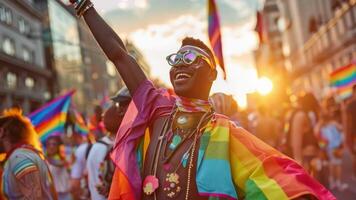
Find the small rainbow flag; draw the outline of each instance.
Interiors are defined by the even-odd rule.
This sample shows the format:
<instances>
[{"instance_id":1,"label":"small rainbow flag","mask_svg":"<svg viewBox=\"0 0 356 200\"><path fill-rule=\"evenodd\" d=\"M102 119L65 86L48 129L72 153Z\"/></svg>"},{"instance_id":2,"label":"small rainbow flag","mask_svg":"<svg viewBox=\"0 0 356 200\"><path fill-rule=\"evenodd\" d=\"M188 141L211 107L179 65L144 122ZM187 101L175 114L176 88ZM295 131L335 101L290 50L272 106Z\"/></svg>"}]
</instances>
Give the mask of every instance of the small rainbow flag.
<instances>
[{"instance_id":1,"label":"small rainbow flag","mask_svg":"<svg viewBox=\"0 0 356 200\"><path fill-rule=\"evenodd\" d=\"M219 65L223 71L224 79L226 79L226 73L224 63L222 47L220 24L217 8L215 0L208 0L208 29L209 39L215 55L217 62L218 60Z\"/></svg>"},{"instance_id":2,"label":"small rainbow flag","mask_svg":"<svg viewBox=\"0 0 356 200\"><path fill-rule=\"evenodd\" d=\"M60 132L64 133L64 126L66 119L71 100L71 97L75 91L73 90L64 95L60 96L48 103L43 106L29 115L29 117L35 128L35 129L39 135L40 141L43 142L52 134Z\"/></svg>"},{"instance_id":3,"label":"small rainbow flag","mask_svg":"<svg viewBox=\"0 0 356 200\"><path fill-rule=\"evenodd\" d=\"M89 129L88 126L87 126L85 121L81 114L75 109L73 109L74 114L75 118L75 124L74 128L75 132L81 134L79 135L85 136L89 133Z\"/></svg>"},{"instance_id":4,"label":"small rainbow flag","mask_svg":"<svg viewBox=\"0 0 356 200\"><path fill-rule=\"evenodd\" d=\"M334 71L330 74L330 85L336 88L337 92L342 99L345 99L352 95L352 87L356 82L356 64L355 62L351 62L351 63Z\"/></svg>"}]
</instances>

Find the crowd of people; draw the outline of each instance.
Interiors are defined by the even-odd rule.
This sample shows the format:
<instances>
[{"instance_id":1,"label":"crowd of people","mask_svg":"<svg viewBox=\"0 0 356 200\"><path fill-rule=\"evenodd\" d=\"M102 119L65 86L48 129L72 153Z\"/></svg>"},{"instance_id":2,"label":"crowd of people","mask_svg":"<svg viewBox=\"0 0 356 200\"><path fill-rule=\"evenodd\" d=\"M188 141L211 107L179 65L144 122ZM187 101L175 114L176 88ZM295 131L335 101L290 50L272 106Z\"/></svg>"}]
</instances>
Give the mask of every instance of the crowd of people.
<instances>
[{"instance_id":1,"label":"crowd of people","mask_svg":"<svg viewBox=\"0 0 356 200\"><path fill-rule=\"evenodd\" d=\"M209 95L211 87L217 76L216 64L212 51L200 40L188 37L184 38L178 51L167 56L167 63L171 65L170 76L173 90L157 89L144 73L137 62L127 51L121 39L105 22L98 14L90 0L71 0L78 15L83 16L99 45L116 67L127 87L121 90L112 98L111 106L102 113L102 108L96 107L94 116L90 119L92 126L92 135L79 142L68 141L67 133L53 133L42 146L30 121L22 115L20 109L5 110L0 118L0 153L7 153L2 166L2 196L7 199L126 199L238 199L336 199L327 188L343 191L348 187L341 178L342 155L346 147L345 141L349 141L355 159L356 151L355 123L356 91L351 99L338 109L331 109L338 105L330 99L321 106L312 94L307 94L300 97L295 106L291 106L277 119L266 102L248 113L240 111L236 102L232 96L221 93ZM70 151L65 147L72 144Z\"/></svg>"}]
</instances>

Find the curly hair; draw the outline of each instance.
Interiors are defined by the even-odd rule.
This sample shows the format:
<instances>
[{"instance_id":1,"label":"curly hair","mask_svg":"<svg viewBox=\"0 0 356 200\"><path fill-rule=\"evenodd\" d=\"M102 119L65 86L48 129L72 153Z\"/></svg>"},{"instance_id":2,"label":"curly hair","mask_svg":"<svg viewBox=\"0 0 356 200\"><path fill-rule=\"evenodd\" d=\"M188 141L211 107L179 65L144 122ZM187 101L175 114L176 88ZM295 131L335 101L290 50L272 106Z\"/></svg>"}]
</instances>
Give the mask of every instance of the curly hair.
<instances>
[{"instance_id":1,"label":"curly hair","mask_svg":"<svg viewBox=\"0 0 356 200\"><path fill-rule=\"evenodd\" d=\"M0 117L0 127L4 128L9 133L8 136L10 140L10 142L14 144L16 143L23 142L30 145L39 150L42 151L41 144L40 144L38 135L33 126L30 120L26 117L22 115L22 110L18 108L10 108L12 109L7 109L3 111L2 115Z\"/></svg>"},{"instance_id":2,"label":"curly hair","mask_svg":"<svg viewBox=\"0 0 356 200\"><path fill-rule=\"evenodd\" d=\"M201 40L190 37L185 37L182 41L181 47L188 45L190 45L198 47L202 49L207 52L213 62L214 67L216 67L216 64L214 55L208 46L203 42Z\"/></svg>"}]
</instances>

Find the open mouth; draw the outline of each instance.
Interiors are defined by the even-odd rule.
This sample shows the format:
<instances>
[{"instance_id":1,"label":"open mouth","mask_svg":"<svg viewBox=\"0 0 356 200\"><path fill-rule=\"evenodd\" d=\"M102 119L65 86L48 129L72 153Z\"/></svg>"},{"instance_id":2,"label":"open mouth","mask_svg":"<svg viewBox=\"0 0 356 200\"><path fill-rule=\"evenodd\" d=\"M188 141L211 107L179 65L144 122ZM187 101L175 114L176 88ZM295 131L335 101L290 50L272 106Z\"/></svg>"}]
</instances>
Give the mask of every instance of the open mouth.
<instances>
[{"instance_id":1,"label":"open mouth","mask_svg":"<svg viewBox=\"0 0 356 200\"><path fill-rule=\"evenodd\" d=\"M175 76L175 80L185 80L191 78L191 75L186 73L177 73Z\"/></svg>"}]
</instances>

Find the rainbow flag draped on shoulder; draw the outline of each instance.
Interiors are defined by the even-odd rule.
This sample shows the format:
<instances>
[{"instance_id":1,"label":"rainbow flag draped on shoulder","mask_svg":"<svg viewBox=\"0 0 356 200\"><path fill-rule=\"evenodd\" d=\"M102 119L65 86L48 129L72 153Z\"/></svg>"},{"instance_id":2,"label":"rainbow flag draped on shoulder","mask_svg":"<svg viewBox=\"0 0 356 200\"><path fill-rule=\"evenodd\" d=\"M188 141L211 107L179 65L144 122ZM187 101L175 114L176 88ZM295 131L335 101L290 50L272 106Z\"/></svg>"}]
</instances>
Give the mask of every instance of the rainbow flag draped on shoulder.
<instances>
[{"instance_id":1,"label":"rainbow flag draped on shoulder","mask_svg":"<svg viewBox=\"0 0 356 200\"><path fill-rule=\"evenodd\" d=\"M51 101L29 115L29 117L35 128L39 136L41 142L43 142L50 136L55 133L64 132L64 126L66 119L68 110L70 106L71 97L75 91L73 90Z\"/></svg>"},{"instance_id":2,"label":"rainbow flag draped on shoulder","mask_svg":"<svg viewBox=\"0 0 356 200\"><path fill-rule=\"evenodd\" d=\"M345 99L351 96L352 92L352 86L356 84L356 61L354 61L349 64L334 71L330 74L330 84L331 86L336 88L337 92L342 99Z\"/></svg>"}]
</instances>

